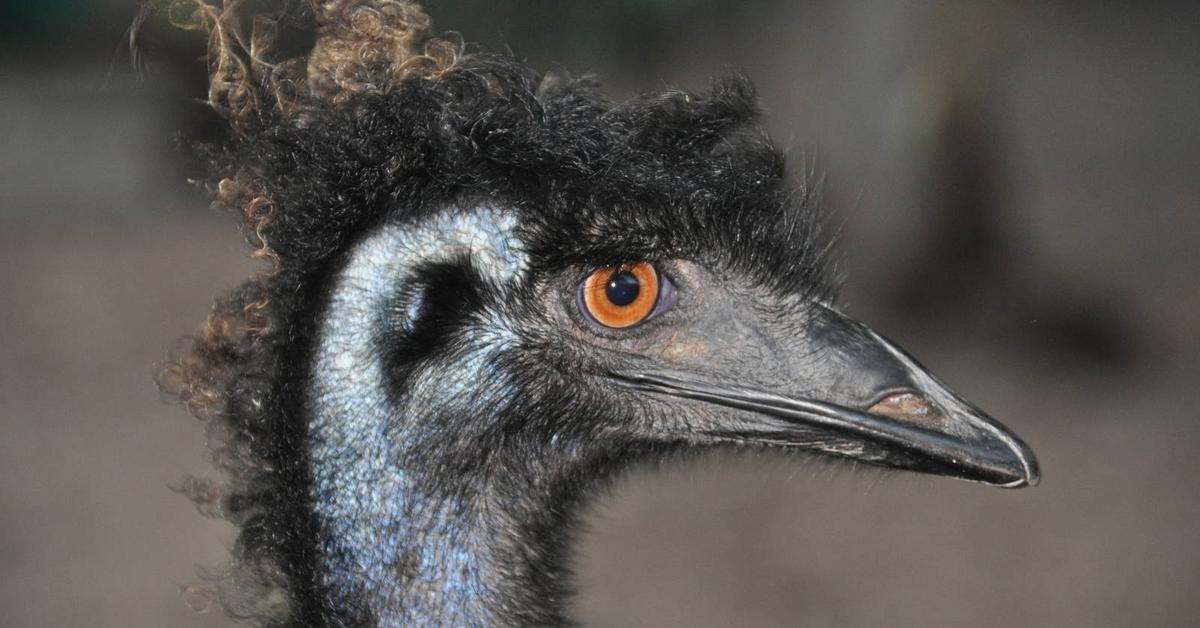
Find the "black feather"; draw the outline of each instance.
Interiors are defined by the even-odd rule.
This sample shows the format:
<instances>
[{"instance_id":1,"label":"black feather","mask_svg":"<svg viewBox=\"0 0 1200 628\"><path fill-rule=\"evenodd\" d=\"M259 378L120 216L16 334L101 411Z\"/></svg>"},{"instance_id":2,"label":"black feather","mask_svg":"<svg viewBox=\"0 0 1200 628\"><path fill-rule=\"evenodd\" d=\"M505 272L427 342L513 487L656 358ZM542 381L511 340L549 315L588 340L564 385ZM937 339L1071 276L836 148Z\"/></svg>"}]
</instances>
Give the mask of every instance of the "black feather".
<instances>
[{"instance_id":1,"label":"black feather","mask_svg":"<svg viewBox=\"0 0 1200 628\"><path fill-rule=\"evenodd\" d=\"M222 145L202 147L212 166L211 180L237 181L241 195L263 197L263 215L251 216L251 241L277 263L271 275L250 282L218 305L210 335L202 334L179 391L185 399L198 400L205 385L219 398L214 411L214 449L233 473L222 502L229 519L241 527L236 553L244 578L289 599L286 616L269 616L260 605L237 610L271 626L370 625L370 613L352 597L334 596L322 582L305 427L308 370L331 277L345 262L345 253L376 226L400 216L415 222L450 205L491 204L517 213L535 276L638 259L684 258L743 276L772 291L821 298L830 296L811 187L789 183L783 157L764 137L753 88L743 76L722 77L706 95L671 91L617 104L609 101L593 79L541 74L511 55L474 51L436 77L411 76L385 92L352 95L336 106L307 108L299 117L265 113ZM450 417L428 444L428 481L489 473L514 540L503 551L523 558L509 563L501 620L512 625L565 625L563 607L569 591L564 557L573 515L587 488L635 459L660 456L673 448L629 445L596 433L587 397L556 388L556 375L570 360L529 364L516 354L497 366L525 378L517 384L539 393L509 401L503 423L460 425L471 417ZM478 309L486 289L463 262L421 269L429 293L406 346L387 357L396 390L428 357L451 349L465 314ZM528 477L546 477L546 486L529 486Z\"/></svg>"}]
</instances>

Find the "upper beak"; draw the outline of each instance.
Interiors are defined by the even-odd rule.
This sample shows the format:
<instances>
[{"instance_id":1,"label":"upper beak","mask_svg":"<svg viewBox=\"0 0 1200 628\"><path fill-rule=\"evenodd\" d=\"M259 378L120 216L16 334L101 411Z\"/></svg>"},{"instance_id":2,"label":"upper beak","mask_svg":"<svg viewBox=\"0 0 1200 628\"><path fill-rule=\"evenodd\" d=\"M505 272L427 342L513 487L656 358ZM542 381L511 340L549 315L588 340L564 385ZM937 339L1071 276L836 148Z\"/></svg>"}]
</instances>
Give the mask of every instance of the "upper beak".
<instances>
[{"instance_id":1,"label":"upper beak","mask_svg":"<svg viewBox=\"0 0 1200 628\"><path fill-rule=\"evenodd\" d=\"M857 459L871 464L936 474L1011 488L1037 485L1041 477L1033 451L1014 433L954 393L901 349L861 324L832 313L824 325L833 327L832 333L814 333L808 341L826 345L804 354L836 357L805 368L811 379L827 382L824 386L795 386L799 394L755 385L753 373L697 375L675 369L651 370L614 374L619 380L644 391L693 400L734 410L726 419L694 430L711 439L802 447Z\"/></svg>"}]
</instances>

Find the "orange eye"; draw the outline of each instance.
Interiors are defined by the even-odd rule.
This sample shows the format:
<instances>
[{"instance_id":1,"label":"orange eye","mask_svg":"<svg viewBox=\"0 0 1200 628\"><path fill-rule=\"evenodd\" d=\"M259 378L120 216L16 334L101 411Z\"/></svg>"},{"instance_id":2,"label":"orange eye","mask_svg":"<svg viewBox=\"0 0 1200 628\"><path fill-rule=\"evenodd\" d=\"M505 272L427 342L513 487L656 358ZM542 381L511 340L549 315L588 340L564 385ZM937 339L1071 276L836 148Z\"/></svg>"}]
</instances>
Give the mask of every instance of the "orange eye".
<instances>
[{"instance_id":1,"label":"orange eye","mask_svg":"<svg viewBox=\"0 0 1200 628\"><path fill-rule=\"evenodd\" d=\"M615 267L607 267L595 271L588 276L582 287L582 305L586 312L597 322L607 327L616 328L630 327L648 318L655 310L660 291L660 282L658 272L652 264L643 261Z\"/></svg>"}]
</instances>

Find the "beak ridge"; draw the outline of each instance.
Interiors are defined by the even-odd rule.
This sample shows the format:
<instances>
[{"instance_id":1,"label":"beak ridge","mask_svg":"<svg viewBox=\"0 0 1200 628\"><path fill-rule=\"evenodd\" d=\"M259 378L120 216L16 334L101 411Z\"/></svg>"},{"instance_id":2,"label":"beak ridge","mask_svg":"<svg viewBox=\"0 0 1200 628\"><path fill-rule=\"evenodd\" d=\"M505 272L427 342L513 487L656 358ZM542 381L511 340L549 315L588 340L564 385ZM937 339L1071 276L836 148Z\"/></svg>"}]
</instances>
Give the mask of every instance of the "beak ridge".
<instances>
[{"instance_id":1,"label":"beak ridge","mask_svg":"<svg viewBox=\"0 0 1200 628\"><path fill-rule=\"evenodd\" d=\"M704 402L747 412L750 418L704 430L707 436L725 440L803 447L855 458L871 464L949 476L1010 488L1036 485L1041 479L1033 452L1016 436L980 412L942 411L935 426L920 425L902 418L855 409L819 400L793 398L754 389L701 382L687 375L660 372L617 375L618 379L637 389Z\"/></svg>"},{"instance_id":2,"label":"beak ridge","mask_svg":"<svg viewBox=\"0 0 1200 628\"><path fill-rule=\"evenodd\" d=\"M998 486L1009 488L1036 486L1040 483L1040 467L1033 451L1019 436L969 402L960 397L907 353L890 341L873 331L866 329L879 345L884 347L902 364L924 400L932 401L945 431L959 434L967 443L974 443L975 454L982 454L996 465L1004 469L1013 476L1009 483L992 482Z\"/></svg>"}]
</instances>

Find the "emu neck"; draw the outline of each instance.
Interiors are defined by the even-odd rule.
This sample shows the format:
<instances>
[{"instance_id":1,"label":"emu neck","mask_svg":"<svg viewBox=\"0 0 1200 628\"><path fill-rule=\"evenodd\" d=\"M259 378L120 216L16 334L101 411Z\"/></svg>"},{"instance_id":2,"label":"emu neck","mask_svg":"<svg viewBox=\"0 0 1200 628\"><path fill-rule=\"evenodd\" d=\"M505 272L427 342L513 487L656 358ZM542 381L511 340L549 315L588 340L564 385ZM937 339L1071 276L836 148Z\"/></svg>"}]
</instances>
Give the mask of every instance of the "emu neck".
<instances>
[{"instance_id":1,"label":"emu neck","mask_svg":"<svg viewBox=\"0 0 1200 628\"><path fill-rule=\"evenodd\" d=\"M428 493L432 486L420 480L392 484L391 508L360 513L352 518L327 519L321 544L323 579L334 606L362 611L345 615L357 623L374 626L441 625L469 626L565 625L562 605L566 596L562 558L574 500L568 498L564 508L561 491L514 474L476 486L437 484L438 495Z\"/></svg>"},{"instance_id":2,"label":"emu neck","mask_svg":"<svg viewBox=\"0 0 1200 628\"><path fill-rule=\"evenodd\" d=\"M479 323L455 341L456 350L414 359L412 335L420 333L419 317L426 308L436 306L436 283L423 280L421 269L469 258L478 281L497 286L517 280L525 264L511 215L484 207L466 211L449 210L418 224L388 223L356 245L337 277L324 312L311 368L308 433L321 587L331 599L338 625L518 625L563 623L557 609L562 599L558 566L559 539L565 518L559 468L544 467L550 457L484 437L498 434L499 409L514 397L514 387L494 360L515 341L509 325L492 310L471 312Z\"/></svg>"}]
</instances>

